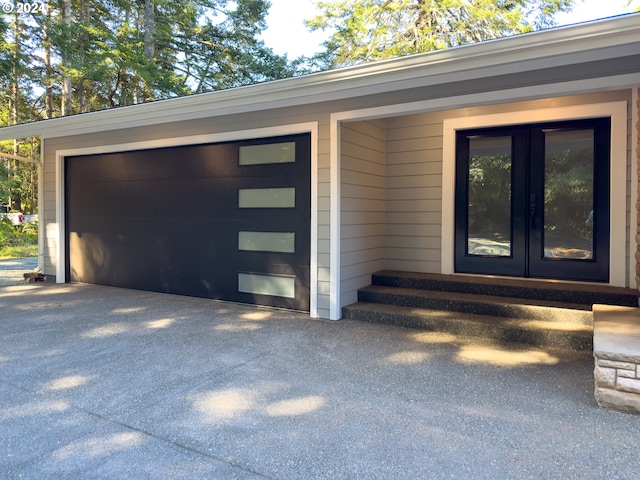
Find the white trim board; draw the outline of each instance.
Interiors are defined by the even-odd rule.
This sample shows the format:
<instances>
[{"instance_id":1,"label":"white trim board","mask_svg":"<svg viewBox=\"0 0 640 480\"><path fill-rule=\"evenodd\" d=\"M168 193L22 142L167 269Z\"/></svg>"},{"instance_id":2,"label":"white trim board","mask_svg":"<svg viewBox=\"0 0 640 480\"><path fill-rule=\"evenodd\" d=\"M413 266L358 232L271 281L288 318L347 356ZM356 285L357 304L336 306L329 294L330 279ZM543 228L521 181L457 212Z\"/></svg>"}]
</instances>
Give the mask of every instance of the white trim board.
<instances>
[{"instance_id":1,"label":"white trim board","mask_svg":"<svg viewBox=\"0 0 640 480\"><path fill-rule=\"evenodd\" d=\"M340 252L341 244L341 173L340 150L341 127L340 114L332 114L330 117L330 288L330 312L329 319L334 320L338 320L342 317L341 308L341 256Z\"/></svg>"},{"instance_id":2,"label":"white trim board","mask_svg":"<svg viewBox=\"0 0 640 480\"><path fill-rule=\"evenodd\" d=\"M622 287L628 286L626 271L626 230L628 217L626 208L626 180L623 184L625 188L620 188L619 178L627 178L627 102L611 102L607 103L590 104L476 116L445 119L443 123L442 235L441 252L442 274L454 274L454 222L455 200L455 141L456 131L473 128L494 127L537 122L570 120L588 118L611 117L610 186L610 284ZM630 236L631 245L635 244L635 231Z\"/></svg>"},{"instance_id":3,"label":"white trim board","mask_svg":"<svg viewBox=\"0 0 640 480\"><path fill-rule=\"evenodd\" d=\"M66 283L66 242L64 172L64 157L72 156L133 151L155 148L160 148L244 140L250 140L265 137L306 133L311 133L311 209L310 284L310 315L313 319L318 317L318 188L318 122L308 122L296 124L282 125L253 129L188 136L165 138L155 140L115 144L101 145L72 149L55 150L56 178L56 212L57 224L49 224L46 229L57 237L56 266L56 283Z\"/></svg>"}]
</instances>

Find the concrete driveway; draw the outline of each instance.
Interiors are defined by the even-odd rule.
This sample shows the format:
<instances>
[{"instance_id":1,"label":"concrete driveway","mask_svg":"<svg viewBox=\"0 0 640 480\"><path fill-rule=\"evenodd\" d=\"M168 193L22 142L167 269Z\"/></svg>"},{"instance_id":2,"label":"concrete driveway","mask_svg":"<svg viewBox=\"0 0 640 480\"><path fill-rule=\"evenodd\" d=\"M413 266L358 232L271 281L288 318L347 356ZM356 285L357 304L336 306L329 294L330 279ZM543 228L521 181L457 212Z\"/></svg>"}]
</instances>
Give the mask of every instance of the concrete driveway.
<instances>
[{"instance_id":1,"label":"concrete driveway","mask_svg":"<svg viewBox=\"0 0 640 480\"><path fill-rule=\"evenodd\" d=\"M25 273L32 272L38 267L38 257L30 257L28 258L22 258L10 260L0 260L0 287L2 287L25 283L24 276Z\"/></svg>"},{"instance_id":2,"label":"concrete driveway","mask_svg":"<svg viewBox=\"0 0 640 480\"><path fill-rule=\"evenodd\" d=\"M4 479L145 479L504 479L636 479L640 468L640 417L598 409L593 399L592 356L489 343L451 336L352 321L333 322L309 319L306 315L192 298L81 285L24 284L0 288L0 478Z\"/></svg>"}]
</instances>

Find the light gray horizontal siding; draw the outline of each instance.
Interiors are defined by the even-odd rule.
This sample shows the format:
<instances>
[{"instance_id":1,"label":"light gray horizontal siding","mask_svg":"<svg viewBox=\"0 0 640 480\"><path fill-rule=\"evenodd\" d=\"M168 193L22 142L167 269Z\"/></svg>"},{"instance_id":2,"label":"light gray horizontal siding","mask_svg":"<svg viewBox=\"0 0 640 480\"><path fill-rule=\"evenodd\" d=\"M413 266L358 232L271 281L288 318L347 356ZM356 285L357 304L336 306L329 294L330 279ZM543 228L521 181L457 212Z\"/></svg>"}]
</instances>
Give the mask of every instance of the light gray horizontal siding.
<instances>
[{"instance_id":1,"label":"light gray horizontal siding","mask_svg":"<svg viewBox=\"0 0 640 480\"><path fill-rule=\"evenodd\" d=\"M384 268L385 242L385 147L385 122L381 120L373 122L364 122L346 123L342 125L340 150L341 182L341 297L342 306L357 301L357 289L370 284L370 272Z\"/></svg>"},{"instance_id":2,"label":"light gray horizontal siding","mask_svg":"<svg viewBox=\"0 0 640 480\"><path fill-rule=\"evenodd\" d=\"M437 115L422 114L389 119L387 123L387 153L386 204L387 212L385 265L387 269L427 272L440 272L442 169L442 124Z\"/></svg>"}]
</instances>

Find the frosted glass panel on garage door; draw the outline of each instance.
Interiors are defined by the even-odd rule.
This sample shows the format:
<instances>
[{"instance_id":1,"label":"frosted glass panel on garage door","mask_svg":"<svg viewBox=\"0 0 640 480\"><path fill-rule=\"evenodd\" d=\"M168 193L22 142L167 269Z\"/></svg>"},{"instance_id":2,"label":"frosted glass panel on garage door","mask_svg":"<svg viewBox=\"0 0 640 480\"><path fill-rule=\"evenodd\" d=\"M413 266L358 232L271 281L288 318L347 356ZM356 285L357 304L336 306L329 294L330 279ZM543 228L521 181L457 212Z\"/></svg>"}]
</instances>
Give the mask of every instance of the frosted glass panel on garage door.
<instances>
[{"instance_id":1,"label":"frosted glass panel on garage door","mask_svg":"<svg viewBox=\"0 0 640 480\"><path fill-rule=\"evenodd\" d=\"M281 276L239 273L238 276L238 290L241 292L277 296L291 298L295 298L295 277L289 276Z\"/></svg>"},{"instance_id":2,"label":"frosted glass panel on garage door","mask_svg":"<svg viewBox=\"0 0 640 480\"><path fill-rule=\"evenodd\" d=\"M259 251L285 253L295 253L295 232L260 232L240 231L238 234L238 249L244 251Z\"/></svg>"},{"instance_id":3,"label":"frosted glass panel on garage door","mask_svg":"<svg viewBox=\"0 0 640 480\"><path fill-rule=\"evenodd\" d=\"M241 146L239 149L239 165L252 165L282 163L291 163L295 162L295 142L285 142L279 143Z\"/></svg>"},{"instance_id":4,"label":"frosted glass panel on garage door","mask_svg":"<svg viewBox=\"0 0 640 480\"><path fill-rule=\"evenodd\" d=\"M295 188L290 188L285 188L244 189L239 189L239 208L295 208Z\"/></svg>"}]
</instances>

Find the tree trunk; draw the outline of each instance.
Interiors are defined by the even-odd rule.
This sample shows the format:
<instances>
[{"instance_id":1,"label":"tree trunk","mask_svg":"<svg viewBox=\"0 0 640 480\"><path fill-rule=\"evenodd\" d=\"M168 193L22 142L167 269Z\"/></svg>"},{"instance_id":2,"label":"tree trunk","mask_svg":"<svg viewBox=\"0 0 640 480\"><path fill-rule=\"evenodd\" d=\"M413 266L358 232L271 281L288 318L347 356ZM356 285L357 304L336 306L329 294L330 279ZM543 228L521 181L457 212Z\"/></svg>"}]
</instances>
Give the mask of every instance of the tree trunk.
<instances>
[{"instance_id":1,"label":"tree trunk","mask_svg":"<svg viewBox=\"0 0 640 480\"><path fill-rule=\"evenodd\" d=\"M79 81L77 87L77 95L79 106L79 113L85 113L91 111L91 93L87 88L89 82L85 75ZM86 32L83 32L78 40L80 55L80 64L85 66L85 52L88 52L90 43ZM90 7L87 2L83 2L80 7L80 18L83 25L89 26L91 18L90 15Z\"/></svg>"},{"instance_id":2,"label":"tree trunk","mask_svg":"<svg viewBox=\"0 0 640 480\"><path fill-rule=\"evenodd\" d=\"M155 7L154 0L145 0L144 11L144 54L147 59L153 59L155 56L155 15Z\"/></svg>"},{"instance_id":3,"label":"tree trunk","mask_svg":"<svg viewBox=\"0 0 640 480\"><path fill-rule=\"evenodd\" d=\"M71 77L67 75L66 68L68 66L63 52L62 64L63 78L61 88L61 116L67 116L72 114L72 81ZM61 0L63 20L65 24L69 29L71 26L71 0Z\"/></svg>"},{"instance_id":4,"label":"tree trunk","mask_svg":"<svg viewBox=\"0 0 640 480\"><path fill-rule=\"evenodd\" d=\"M156 47L156 26L155 7L154 0L145 0L144 7L144 56L148 64L152 64L154 62ZM143 87L143 101L150 101L154 100L153 89L148 88L146 84Z\"/></svg>"},{"instance_id":5,"label":"tree trunk","mask_svg":"<svg viewBox=\"0 0 640 480\"><path fill-rule=\"evenodd\" d=\"M19 17L17 10L14 14L13 31L15 44L13 60L13 76L11 88L11 124L16 125L20 122L20 90L19 86L21 75L20 61L21 59L21 31ZM9 184L9 203L12 209L20 210L21 206L20 190L17 188L19 184L20 166L19 162L15 160L7 163L9 176L13 177ZM13 155L19 155L19 146L18 141L14 138L13 147Z\"/></svg>"},{"instance_id":6,"label":"tree trunk","mask_svg":"<svg viewBox=\"0 0 640 480\"><path fill-rule=\"evenodd\" d=\"M53 71L51 59L51 41L48 32L48 28L51 24L51 8L47 8L47 18L44 25L43 42L44 51L45 73L45 110L46 118L49 119L53 118L53 88L52 84L53 80Z\"/></svg>"},{"instance_id":7,"label":"tree trunk","mask_svg":"<svg viewBox=\"0 0 640 480\"><path fill-rule=\"evenodd\" d=\"M12 64L13 75L11 89L11 124L15 125L19 123L19 106L20 96L19 83L21 75L20 63L21 51L21 45L20 41L21 33L20 28L19 17L17 10L14 14L13 29L14 42L15 42L13 58L13 66Z\"/></svg>"}]
</instances>

